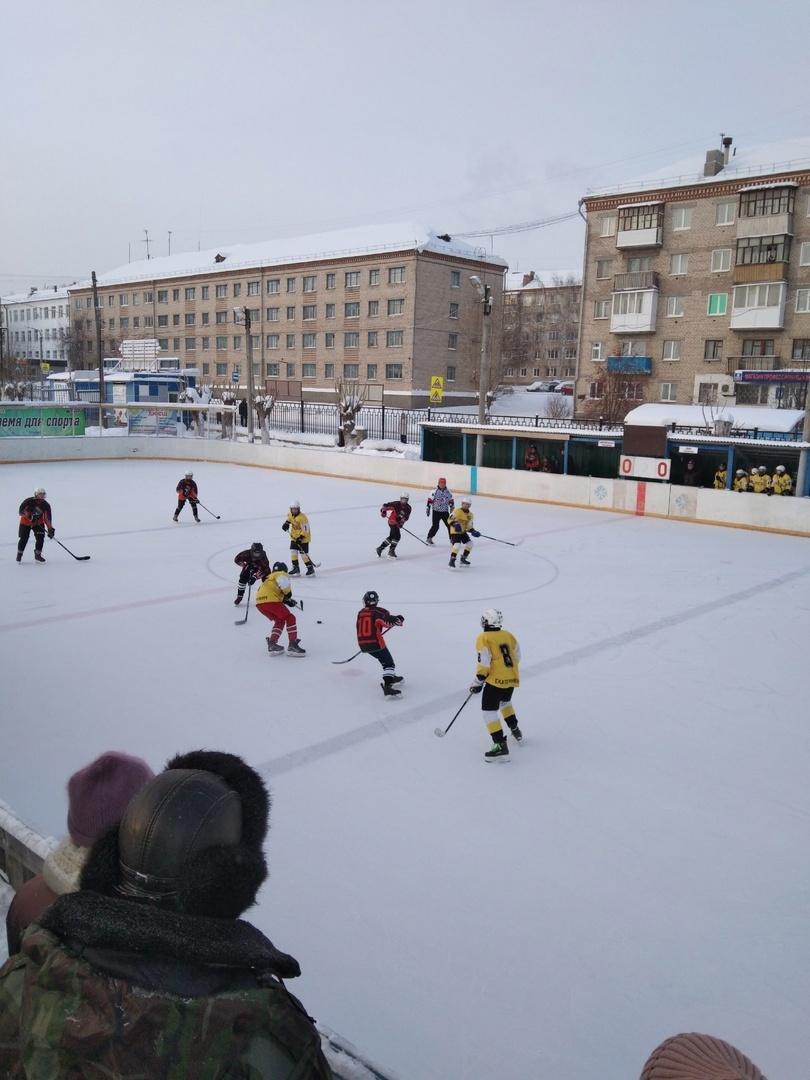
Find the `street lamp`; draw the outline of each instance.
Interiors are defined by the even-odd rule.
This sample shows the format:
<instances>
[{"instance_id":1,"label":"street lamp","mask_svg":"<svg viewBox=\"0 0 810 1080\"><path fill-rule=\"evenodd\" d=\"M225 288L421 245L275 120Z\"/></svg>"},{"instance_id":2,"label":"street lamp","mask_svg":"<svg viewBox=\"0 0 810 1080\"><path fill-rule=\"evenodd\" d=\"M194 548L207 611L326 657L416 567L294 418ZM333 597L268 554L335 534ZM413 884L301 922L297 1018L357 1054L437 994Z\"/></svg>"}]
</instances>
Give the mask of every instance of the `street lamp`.
<instances>
[{"instance_id":1,"label":"street lamp","mask_svg":"<svg viewBox=\"0 0 810 1080\"><path fill-rule=\"evenodd\" d=\"M491 291L490 287L482 283L481 279L476 275L471 275L470 281L478 294L482 305L483 319L481 356L479 380L479 395L478 422L479 426L484 426L486 422L486 402L488 390L488 353L489 319L492 310ZM476 467L481 467L483 463L484 433L479 431L476 438Z\"/></svg>"},{"instance_id":2,"label":"street lamp","mask_svg":"<svg viewBox=\"0 0 810 1080\"><path fill-rule=\"evenodd\" d=\"M251 330L252 325L250 311L247 307L234 307L234 313L238 322L242 320L246 329L247 382L248 441L251 445L255 441L254 410L254 387L253 352Z\"/></svg>"}]
</instances>

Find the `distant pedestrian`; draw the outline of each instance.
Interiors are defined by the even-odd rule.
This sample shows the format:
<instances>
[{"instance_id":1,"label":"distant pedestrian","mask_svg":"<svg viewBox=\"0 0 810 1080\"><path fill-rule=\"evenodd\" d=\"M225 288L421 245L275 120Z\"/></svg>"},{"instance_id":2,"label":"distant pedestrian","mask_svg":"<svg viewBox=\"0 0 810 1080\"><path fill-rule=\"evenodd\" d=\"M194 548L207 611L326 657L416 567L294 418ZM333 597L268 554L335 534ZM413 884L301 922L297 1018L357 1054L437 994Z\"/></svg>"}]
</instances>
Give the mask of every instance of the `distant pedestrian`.
<instances>
[{"instance_id":1,"label":"distant pedestrian","mask_svg":"<svg viewBox=\"0 0 810 1080\"><path fill-rule=\"evenodd\" d=\"M541 465L539 456L535 444L531 443L525 451L524 460L524 469L535 472L540 470Z\"/></svg>"},{"instance_id":2,"label":"distant pedestrian","mask_svg":"<svg viewBox=\"0 0 810 1080\"><path fill-rule=\"evenodd\" d=\"M241 427L247 427L248 409L248 405L246 399L240 399L238 406Z\"/></svg>"},{"instance_id":3,"label":"distant pedestrian","mask_svg":"<svg viewBox=\"0 0 810 1080\"><path fill-rule=\"evenodd\" d=\"M403 445L407 443L408 421L408 413L404 410L400 412L399 425L400 441Z\"/></svg>"},{"instance_id":4,"label":"distant pedestrian","mask_svg":"<svg viewBox=\"0 0 810 1080\"><path fill-rule=\"evenodd\" d=\"M52 521L52 513L50 505L46 500L46 491L40 487L34 491L33 496L24 500L19 507L20 522L18 532L18 541L16 561L21 562L31 532L33 532L35 544L34 557L36 561L41 563L45 562L42 552L46 532L50 539L54 539L55 531Z\"/></svg>"},{"instance_id":5,"label":"distant pedestrian","mask_svg":"<svg viewBox=\"0 0 810 1080\"><path fill-rule=\"evenodd\" d=\"M727 485L727 468L725 464L721 463L718 467L715 473L713 483L713 487L718 490L724 490Z\"/></svg>"},{"instance_id":6,"label":"distant pedestrian","mask_svg":"<svg viewBox=\"0 0 810 1080\"><path fill-rule=\"evenodd\" d=\"M241 604L246 589L248 585L262 581L271 572L268 558L261 542L254 542L249 549L245 549L235 556L234 561L241 569L238 584L238 590L234 605Z\"/></svg>"},{"instance_id":7,"label":"distant pedestrian","mask_svg":"<svg viewBox=\"0 0 810 1080\"><path fill-rule=\"evenodd\" d=\"M188 470L176 487L176 491L178 495L178 503L172 520L177 524L179 515L187 501L191 507L195 522L200 523L200 519L197 512L198 498L198 488L196 483L193 479L193 472Z\"/></svg>"},{"instance_id":8,"label":"distant pedestrian","mask_svg":"<svg viewBox=\"0 0 810 1080\"><path fill-rule=\"evenodd\" d=\"M772 479L771 486L767 493L784 496L788 496L793 494L793 485L792 478L783 465L778 465Z\"/></svg>"},{"instance_id":9,"label":"distant pedestrian","mask_svg":"<svg viewBox=\"0 0 810 1080\"><path fill-rule=\"evenodd\" d=\"M384 640L385 629L404 625L403 615L393 615L386 609L379 606L379 597L377 591L369 590L363 596L363 607L358 613L356 623L357 641L361 651L374 657L382 665L383 679L381 686L385 696L399 697L401 692L395 685L403 681L403 677L396 674L395 662Z\"/></svg>"},{"instance_id":10,"label":"distant pedestrian","mask_svg":"<svg viewBox=\"0 0 810 1080\"><path fill-rule=\"evenodd\" d=\"M681 483L686 486L698 486L698 474L695 463L692 459L689 459L686 464L686 469Z\"/></svg>"},{"instance_id":11,"label":"distant pedestrian","mask_svg":"<svg viewBox=\"0 0 810 1080\"><path fill-rule=\"evenodd\" d=\"M442 523L449 530L448 519L455 506L454 498L451 491L447 487L445 478L440 476L436 489L427 497L426 516L432 516L432 523L426 541L431 547L434 543L433 539Z\"/></svg>"},{"instance_id":12,"label":"distant pedestrian","mask_svg":"<svg viewBox=\"0 0 810 1080\"><path fill-rule=\"evenodd\" d=\"M502 717L514 739L520 744L523 738L511 701L514 690L519 684L520 647L514 636L503 628L503 615L499 610L491 608L485 611L481 617L482 632L476 640L477 666L475 680L469 689L472 694L482 693L482 709L483 717L494 744L493 748L485 753L485 760L489 762L507 758L509 754L506 735L500 722Z\"/></svg>"},{"instance_id":13,"label":"distant pedestrian","mask_svg":"<svg viewBox=\"0 0 810 1080\"><path fill-rule=\"evenodd\" d=\"M408 493L403 493L398 500L393 500L384 504L380 511L380 516L387 519L389 526L389 535L375 550L378 557L382 556L383 549L389 547L388 556L396 559L396 548L401 538L401 528L409 518L411 513Z\"/></svg>"},{"instance_id":14,"label":"distant pedestrian","mask_svg":"<svg viewBox=\"0 0 810 1080\"><path fill-rule=\"evenodd\" d=\"M287 654L302 658L307 652L301 647L295 615L291 609L296 607L296 602L293 598L287 564L280 562L274 562L271 573L265 577L256 595L256 608L273 623L270 636L266 639L268 650L271 656L277 656L284 653L284 648L277 643L285 627L288 635Z\"/></svg>"}]
</instances>

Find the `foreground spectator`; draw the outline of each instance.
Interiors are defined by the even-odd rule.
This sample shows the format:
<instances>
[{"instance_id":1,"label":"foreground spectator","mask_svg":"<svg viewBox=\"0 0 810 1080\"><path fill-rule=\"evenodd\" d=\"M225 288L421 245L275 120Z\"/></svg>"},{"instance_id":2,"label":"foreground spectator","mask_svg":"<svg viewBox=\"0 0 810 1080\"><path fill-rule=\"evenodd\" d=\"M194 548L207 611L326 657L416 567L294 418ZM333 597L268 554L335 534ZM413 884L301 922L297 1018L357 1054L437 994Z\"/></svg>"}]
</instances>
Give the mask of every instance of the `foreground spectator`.
<instances>
[{"instance_id":1,"label":"foreground spectator","mask_svg":"<svg viewBox=\"0 0 810 1080\"><path fill-rule=\"evenodd\" d=\"M184 1080L200 1078L328 1080L332 1077L313 1022L281 980L301 974L296 959L279 951L258 930L238 916L253 904L267 873L263 850L270 809L269 793L259 775L234 754L200 751L177 756L132 799L122 819L95 842L82 872L80 892L60 896L26 935L21 952L0 968L0 1077L14 1079L91 1077Z\"/></svg>"},{"instance_id":2,"label":"foreground spectator","mask_svg":"<svg viewBox=\"0 0 810 1080\"><path fill-rule=\"evenodd\" d=\"M78 891L80 874L93 843L106 829L120 821L131 799L154 774L148 764L139 758L116 752L106 752L70 777L67 786L68 800L67 837L46 857L42 873L30 879L15 894L7 913L6 924L9 957L19 952L23 931L32 923L62 894Z\"/></svg>"}]
</instances>

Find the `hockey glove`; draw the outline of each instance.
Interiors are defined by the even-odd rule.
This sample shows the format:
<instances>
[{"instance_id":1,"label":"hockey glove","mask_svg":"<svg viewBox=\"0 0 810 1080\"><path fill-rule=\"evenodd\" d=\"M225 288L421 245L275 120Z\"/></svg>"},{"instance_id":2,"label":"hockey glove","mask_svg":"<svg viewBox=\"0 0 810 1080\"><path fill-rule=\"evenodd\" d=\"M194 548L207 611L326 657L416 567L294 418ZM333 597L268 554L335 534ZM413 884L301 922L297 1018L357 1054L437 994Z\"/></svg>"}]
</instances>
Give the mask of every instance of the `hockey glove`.
<instances>
[{"instance_id":1,"label":"hockey glove","mask_svg":"<svg viewBox=\"0 0 810 1080\"><path fill-rule=\"evenodd\" d=\"M471 685L469 689L470 694L477 694L481 692L483 688L484 684L482 681L477 681Z\"/></svg>"},{"instance_id":2,"label":"hockey glove","mask_svg":"<svg viewBox=\"0 0 810 1080\"><path fill-rule=\"evenodd\" d=\"M396 626L402 626L404 623L404 616L400 615L394 616L394 621Z\"/></svg>"},{"instance_id":3,"label":"hockey glove","mask_svg":"<svg viewBox=\"0 0 810 1080\"><path fill-rule=\"evenodd\" d=\"M55 529L52 527L48 529L47 534L49 538L50 539L54 539L55 535Z\"/></svg>"},{"instance_id":4,"label":"hockey glove","mask_svg":"<svg viewBox=\"0 0 810 1080\"><path fill-rule=\"evenodd\" d=\"M384 518L386 517L386 509L384 506L380 511L380 515L383 519Z\"/></svg>"},{"instance_id":5,"label":"hockey glove","mask_svg":"<svg viewBox=\"0 0 810 1080\"><path fill-rule=\"evenodd\" d=\"M430 517L430 512L431 512L430 508L430 504L429 503L426 507L426 516Z\"/></svg>"},{"instance_id":6,"label":"hockey glove","mask_svg":"<svg viewBox=\"0 0 810 1080\"><path fill-rule=\"evenodd\" d=\"M290 523L289 521L285 521L282 525L281 527L283 531L287 532L288 531L290 527Z\"/></svg>"},{"instance_id":7,"label":"hockey glove","mask_svg":"<svg viewBox=\"0 0 810 1080\"><path fill-rule=\"evenodd\" d=\"M283 603L287 606L292 607L296 607L296 602L294 598L290 597L283 598Z\"/></svg>"},{"instance_id":8,"label":"hockey glove","mask_svg":"<svg viewBox=\"0 0 810 1080\"><path fill-rule=\"evenodd\" d=\"M474 538L479 538L481 534L476 530L472 529L471 528L470 533Z\"/></svg>"}]
</instances>

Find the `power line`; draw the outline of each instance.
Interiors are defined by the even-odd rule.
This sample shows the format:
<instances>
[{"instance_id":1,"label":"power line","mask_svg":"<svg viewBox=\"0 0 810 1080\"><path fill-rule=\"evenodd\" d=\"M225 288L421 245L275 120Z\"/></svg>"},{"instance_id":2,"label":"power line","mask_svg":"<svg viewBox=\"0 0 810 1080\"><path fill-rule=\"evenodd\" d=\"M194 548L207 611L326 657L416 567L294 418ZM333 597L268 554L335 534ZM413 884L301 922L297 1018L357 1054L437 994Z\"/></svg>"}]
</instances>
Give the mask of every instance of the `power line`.
<instances>
[{"instance_id":1,"label":"power line","mask_svg":"<svg viewBox=\"0 0 810 1080\"><path fill-rule=\"evenodd\" d=\"M455 237L462 238L502 235L531 231L580 216L576 210L568 213L545 219L541 219L512 225L503 226L471 232L455 233Z\"/></svg>"}]
</instances>

